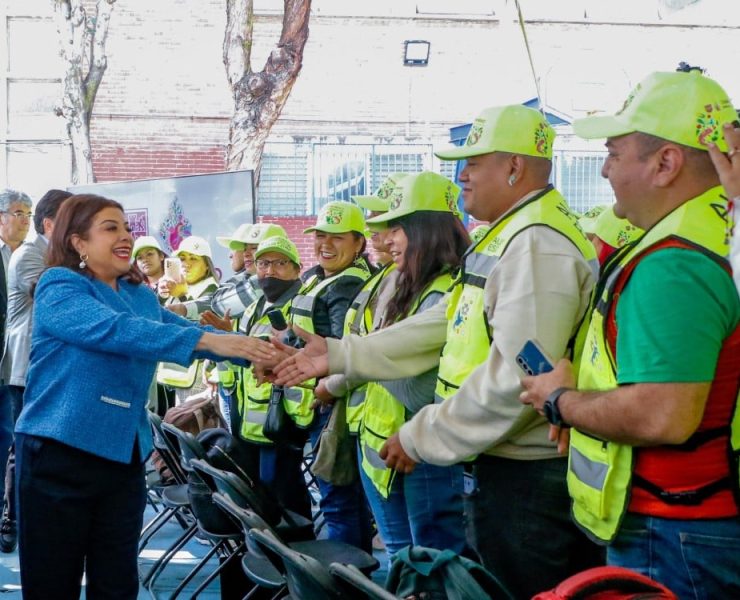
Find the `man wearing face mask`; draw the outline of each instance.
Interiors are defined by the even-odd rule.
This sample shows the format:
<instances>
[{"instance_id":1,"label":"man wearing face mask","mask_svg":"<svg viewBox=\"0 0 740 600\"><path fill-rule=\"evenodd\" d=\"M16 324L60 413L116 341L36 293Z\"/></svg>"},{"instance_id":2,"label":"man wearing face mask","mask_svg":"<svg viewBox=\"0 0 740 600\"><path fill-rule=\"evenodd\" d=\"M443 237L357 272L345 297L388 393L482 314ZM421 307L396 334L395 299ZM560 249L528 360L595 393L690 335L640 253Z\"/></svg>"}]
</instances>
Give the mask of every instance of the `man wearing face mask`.
<instances>
[{"instance_id":1,"label":"man wearing face mask","mask_svg":"<svg viewBox=\"0 0 740 600\"><path fill-rule=\"evenodd\" d=\"M250 477L259 478L272 490L283 506L311 519L310 501L301 470L302 449L273 442L263 435L263 428L273 385L269 383L259 384L252 370L241 368L238 378L239 407L242 407L240 437L248 442L252 459L247 469ZM279 310L285 312L286 306L301 288L300 273L300 260L295 244L283 236L274 236L265 239L260 243L254 256L257 273L257 283L264 295L246 309L239 325L239 331L247 335L268 340L272 334L272 327L267 316L268 311ZM298 388L285 388L283 401L287 413L299 428L306 428L313 422L312 395L308 390Z\"/></svg>"},{"instance_id":2,"label":"man wearing face mask","mask_svg":"<svg viewBox=\"0 0 740 600\"><path fill-rule=\"evenodd\" d=\"M231 251L231 266L235 275L222 283L212 297L211 306L212 312L223 317L228 312L231 318L241 317L247 307L260 297L261 291L257 283L256 269L254 259L254 254L260 242L274 236L286 237L286 232L280 225L268 223L242 224L229 237L217 237L217 242Z\"/></svg>"},{"instance_id":3,"label":"man wearing face mask","mask_svg":"<svg viewBox=\"0 0 740 600\"><path fill-rule=\"evenodd\" d=\"M217 242L230 250L231 266L235 275L221 284L211 299L211 310L203 313L200 318L201 324L210 325L225 331L237 331L246 309L254 304L263 294L256 271L254 255L261 241L276 236L286 238L286 232L280 225L268 223L242 224L229 236L217 237ZM240 427L240 409L237 398L240 370L227 362L219 362L217 366L217 379L221 410L226 417L231 431L236 434Z\"/></svg>"}]
</instances>

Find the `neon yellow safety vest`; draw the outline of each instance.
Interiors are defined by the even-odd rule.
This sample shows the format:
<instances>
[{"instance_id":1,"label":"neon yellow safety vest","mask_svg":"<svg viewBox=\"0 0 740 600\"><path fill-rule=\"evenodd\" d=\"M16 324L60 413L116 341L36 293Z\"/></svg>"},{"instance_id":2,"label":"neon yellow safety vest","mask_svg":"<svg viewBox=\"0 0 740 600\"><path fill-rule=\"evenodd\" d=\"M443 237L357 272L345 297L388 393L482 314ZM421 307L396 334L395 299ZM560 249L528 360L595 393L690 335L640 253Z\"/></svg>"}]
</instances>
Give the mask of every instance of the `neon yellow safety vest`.
<instances>
[{"instance_id":1,"label":"neon yellow safety vest","mask_svg":"<svg viewBox=\"0 0 740 600\"><path fill-rule=\"evenodd\" d=\"M684 243L721 262L728 255L729 245L726 233L726 203L720 187L715 187L679 207L661 220L632 245L628 246L608 263L592 297L590 322L583 325L586 332L579 368L578 385L580 389L607 390L617 387L615 359L607 339L607 319L612 303L616 300L615 287L623 271L630 268L647 251L659 244L673 240ZM570 439L569 466L567 480L574 520L595 541L608 543L614 539L628 506L633 470L633 451L631 446L602 440L572 428ZM740 446L740 421L736 409L732 432L736 439L736 451Z\"/></svg>"},{"instance_id":2,"label":"neon yellow safety vest","mask_svg":"<svg viewBox=\"0 0 740 600\"><path fill-rule=\"evenodd\" d=\"M315 333L313 318L317 299L325 293L331 285L343 277L356 277L364 281L370 277L371 273L363 264L357 263L332 276L321 279L316 274L309 278L300 289L298 294L291 300L288 313L290 325L296 325L310 333ZM315 386L315 378L303 383L309 386Z\"/></svg>"},{"instance_id":3,"label":"neon yellow safety vest","mask_svg":"<svg viewBox=\"0 0 740 600\"><path fill-rule=\"evenodd\" d=\"M263 435L263 431L273 386L269 383L258 384L251 369L242 369L242 393L243 403L241 437L249 441L262 444L274 443ZM313 397L311 391L300 388L286 388L284 392L283 401L286 412L299 427L306 428L313 422L314 412L311 408ZM250 317L251 324L248 335L268 340L272 334L272 327L265 313L257 317L263 311L265 303L264 296L255 303L259 306ZM287 304L281 308L273 305L269 309L280 308L283 314L287 314Z\"/></svg>"},{"instance_id":4,"label":"neon yellow safety vest","mask_svg":"<svg viewBox=\"0 0 740 600\"><path fill-rule=\"evenodd\" d=\"M362 450L361 467L368 476L377 490L385 499L389 496L396 471L387 467L379 455L379 451L387 439L398 431L406 421L406 410L404 404L378 382L369 382L367 386L367 391L364 412L360 428L360 446ZM413 315L428 296L433 293L445 294L454 280L448 272L436 277L421 293L414 302L408 316Z\"/></svg>"},{"instance_id":5,"label":"neon yellow safety vest","mask_svg":"<svg viewBox=\"0 0 740 600\"><path fill-rule=\"evenodd\" d=\"M163 362L159 363L156 375L157 382L174 388L185 389L191 388L195 383L197 378L201 372L202 360L197 360L186 367L170 362ZM217 281L212 277L208 277L197 283L188 286L188 294L187 301L191 301L196 299L206 293L212 293L217 289L218 285ZM168 298L165 304L172 304L177 302L172 298Z\"/></svg>"},{"instance_id":6,"label":"neon yellow safety vest","mask_svg":"<svg viewBox=\"0 0 740 600\"><path fill-rule=\"evenodd\" d=\"M525 202L492 226L480 241L469 248L465 255L463 268L450 295L447 311L448 323L446 343L442 351L436 390L436 402L441 402L455 394L461 385L472 371L487 360L494 334L487 320L484 293L484 287L488 278L513 238L522 231L532 226L546 226L562 234L572 242L592 267L594 274L598 274L598 263L593 245L585 236L577 224L577 218L570 210L561 194L550 186Z\"/></svg>"},{"instance_id":7,"label":"neon yellow safety vest","mask_svg":"<svg viewBox=\"0 0 740 600\"><path fill-rule=\"evenodd\" d=\"M346 316L344 326L344 335L352 334L362 336L366 335L373 329L374 312L371 308L371 301L375 296L386 276L396 270L396 264L392 262L386 265L379 271L369 278L352 302ZM350 433L356 436L362 418L363 408L366 395L367 384L362 384L346 395L347 406L346 411L346 419Z\"/></svg>"}]
</instances>

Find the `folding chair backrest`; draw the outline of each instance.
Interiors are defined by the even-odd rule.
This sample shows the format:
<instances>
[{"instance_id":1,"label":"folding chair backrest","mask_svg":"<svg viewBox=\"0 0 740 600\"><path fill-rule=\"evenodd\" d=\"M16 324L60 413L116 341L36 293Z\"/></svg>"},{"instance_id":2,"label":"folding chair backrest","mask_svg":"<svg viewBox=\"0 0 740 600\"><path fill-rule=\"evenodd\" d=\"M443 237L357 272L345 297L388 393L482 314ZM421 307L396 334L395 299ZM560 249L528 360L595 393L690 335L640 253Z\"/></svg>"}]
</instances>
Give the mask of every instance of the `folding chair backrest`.
<instances>
[{"instance_id":1,"label":"folding chair backrest","mask_svg":"<svg viewBox=\"0 0 740 600\"><path fill-rule=\"evenodd\" d=\"M290 595L294 598L315 598L343 600L349 600L353 596L332 577L327 568L315 559L293 550L276 538L274 534L267 530L252 529L249 533L249 538L256 542L262 549L270 551L279 557L282 561Z\"/></svg>"},{"instance_id":2,"label":"folding chair backrest","mask_svg":"<svg viewBox=\"0 0 740 600\"><path fill-rule=\"evenodd\" d=\"M267 496L262 487L252 481L244 481L245 473L242 477L232 472L216 468L204 460L195 460L190 464L197 465L198 470L211 478L214 483L216 490L228 497L237 505L257 514L271 528L277 526L283 517L283 511L276 499Z\"/></svg>"},{"instance_id":3,"label":"folding chair backrest","mask_svg":"<svg viewBox=\"0 0 740 600\"><path fill-rule=\"evenodd\" d=\"M348 565L334 562L329 567L329 572L336 577L340 578L353 588L363 593L368 600L399 600L399 597L391 593L370 579L357 568L353 565Z\"/></svg>"},{"instance_id":4,"label":"folding chair backrest","mask_svg":"<svg viewBox=\"0 0 740 600\"><path fill-rule=\"evenodd\" d=\"M179 446L173 443L167 436L162 429L162 422L161 417L150 411L148 417L152 431L153 439L153 444L164 464L170 472L176 483L181 484L187 483L187 476L180 463L180 455ZM155 467L158 465L155 460Z\"/></svg>"},{"instance_id":5,"label":"folding chair backrest","mask_svg":"<svg viewBox=\"0 0 740 600\"><path fill-rule=\"evenodd\" d=\"M164 432L172 435L177 440L180 449L181 463L182 467L186 472L191 473L192 469L189 462L193 459L205 459L206 457L204 448L191 433L183 431L168 423L162 423L161 427Z\"/></svg>"}]
</instances>

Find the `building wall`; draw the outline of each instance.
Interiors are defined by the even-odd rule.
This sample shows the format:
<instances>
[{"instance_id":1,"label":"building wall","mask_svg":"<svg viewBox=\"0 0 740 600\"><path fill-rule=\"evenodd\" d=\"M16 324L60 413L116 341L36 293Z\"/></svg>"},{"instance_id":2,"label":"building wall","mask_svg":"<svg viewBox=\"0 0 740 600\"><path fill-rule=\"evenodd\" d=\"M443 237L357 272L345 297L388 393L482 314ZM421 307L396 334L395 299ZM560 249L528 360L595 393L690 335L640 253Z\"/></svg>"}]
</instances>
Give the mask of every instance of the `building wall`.
<instances>
[{"instance_id":1,"label":"building wall","mask_svg":"<svg viewBox=\"0 0 740 600\"><path fill-rule=\"evenodd\" d=\"M536 95L528 58L509 0L314 0L302 72L268 142L274 148L288 145L415 144L433 149L447 143L448 127L470 121L483 106L523 102ZM118 0L113 11L107 45L108 67L97 97L91 128L94 167L99 181L126 180L222 171L232 104L221 55L225 20L225 0ZM673 9L687 3L676 0L624 0L617 2L526 0L522 3L533 59L545 103L570 117L617 108L631 87L652 69L673 69L681 60L704 66L740 100L740 80L736 76L740 47L735 43L740 22L740 3L700 0L682 12ZM0 100L8 109L0 112L0 183L25 189L37 198L49 187L65 187L69 170L68 145L61 120L53 117L54 90L59 84L60 71L52 5L48 0L3 0L0 4L4 41L0 46ZM282 1L257 0L252 65L258 71L280 34ZM405 67L402 63L403 41L418 39L430 41L431 51L428 67ZM306 166L305 184L291 206L314 210L314 166ZM555 150L601 152L601 142L579 142L563 131ZM440 170L442 165L428 153L424 168ZM284 221L301 229L301 214ZM292 193L286 184L275 195ZM84 0L90 10L95 1Z\"/></svg>"}]
</instances>

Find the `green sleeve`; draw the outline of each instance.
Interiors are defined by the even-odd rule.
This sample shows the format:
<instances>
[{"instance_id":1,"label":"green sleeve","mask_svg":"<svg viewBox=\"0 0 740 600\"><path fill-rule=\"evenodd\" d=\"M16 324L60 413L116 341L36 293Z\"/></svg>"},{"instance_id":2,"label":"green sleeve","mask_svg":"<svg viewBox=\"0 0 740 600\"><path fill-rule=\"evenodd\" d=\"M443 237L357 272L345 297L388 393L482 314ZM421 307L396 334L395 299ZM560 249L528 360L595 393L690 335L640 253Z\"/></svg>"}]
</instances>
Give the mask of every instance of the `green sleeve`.
<instances>
[{"instance_id":1,"label":"green sleeve","mask_svg":"<svg viewBox=\"0 0 740 600\"><path fill-rule=\"evenodd\" d=\"M658 251L642 260L634 271L617 304L617 379L620 384L647 382L657 383L676 382L705 382L713 379L719 353L724 339L734 330L740 315L740 302L731 277L718 263L697 251L680 249L668 249Z\"/></svg>"}]
</instances>

